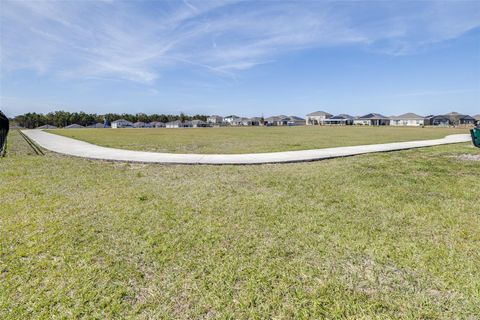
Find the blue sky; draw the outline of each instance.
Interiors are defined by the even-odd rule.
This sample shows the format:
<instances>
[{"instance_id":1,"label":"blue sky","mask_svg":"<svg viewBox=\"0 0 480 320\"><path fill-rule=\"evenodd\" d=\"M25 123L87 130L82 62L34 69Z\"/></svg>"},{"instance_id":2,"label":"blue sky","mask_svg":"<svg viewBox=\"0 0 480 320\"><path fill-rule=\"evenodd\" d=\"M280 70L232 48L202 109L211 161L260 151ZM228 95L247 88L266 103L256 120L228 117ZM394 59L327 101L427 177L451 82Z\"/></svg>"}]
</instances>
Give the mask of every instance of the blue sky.
<instances>
[{"instance_id":1,"label":"blue sky","mask_svg":"<svg viewBox=\"0 0 480 320\"><path fill-rule=\"evenodd\" d=\"M0 108L10 116L27 112L47 112L55 110L80 111L100 113L115 112L233 114L252 116L283 114L303 116L307 113L318 110L357 115L376 111L387 115L415 112L421 114L438 114L456 111L472 114L480 114L480 2L443 1L439 2L340 2L314 1L308 2L252 1L92 1L36 2L3 0L0 4L1 34Z\"/></svg>"}]
</instances>

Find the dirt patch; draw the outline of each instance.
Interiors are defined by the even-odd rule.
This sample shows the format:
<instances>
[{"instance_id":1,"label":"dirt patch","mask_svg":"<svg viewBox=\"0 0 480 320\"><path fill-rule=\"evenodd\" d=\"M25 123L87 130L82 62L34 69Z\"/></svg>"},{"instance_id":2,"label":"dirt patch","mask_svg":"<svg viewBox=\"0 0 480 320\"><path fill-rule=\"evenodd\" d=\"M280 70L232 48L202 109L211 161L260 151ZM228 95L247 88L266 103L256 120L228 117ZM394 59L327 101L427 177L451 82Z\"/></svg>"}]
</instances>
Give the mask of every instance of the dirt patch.
<instances>
[{"instance_id":1,"label":"dirt patch","mask_svg":"<svg viewBox=\"0 0 480 320\"><path fill-rule=\"evenodd\" d=\"M464 161L480 161L480 154L478 155L467 154L463 154L455 157L458 159Z\"/></svg>"}]
</instances>

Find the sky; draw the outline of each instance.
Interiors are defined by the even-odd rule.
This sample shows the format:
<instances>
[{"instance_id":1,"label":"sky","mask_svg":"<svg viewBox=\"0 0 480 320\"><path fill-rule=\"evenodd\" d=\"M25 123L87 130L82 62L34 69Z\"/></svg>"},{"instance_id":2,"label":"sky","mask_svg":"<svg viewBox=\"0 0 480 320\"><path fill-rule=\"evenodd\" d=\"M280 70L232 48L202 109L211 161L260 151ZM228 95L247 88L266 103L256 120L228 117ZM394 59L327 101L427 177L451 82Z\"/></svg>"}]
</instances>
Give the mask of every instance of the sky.
<instances>
[{"instance_id":1,"label":"sky","mask_svg":"<svg viewBox=\"0 0 480 320\"><path fill-rule=\"evenodd\" d=\"M474 115L480 113L480 1L396 1L352 2L304 1L70 1L2 1L0 7L0 109L10 116L31 112L46 112L58 110L98 113L177 113L255 116L283 114L302 116L317 110L358 115L374 112L392 116L412 111L421 115L442 114L453 111Z\"/></svg>"}]
</instances>

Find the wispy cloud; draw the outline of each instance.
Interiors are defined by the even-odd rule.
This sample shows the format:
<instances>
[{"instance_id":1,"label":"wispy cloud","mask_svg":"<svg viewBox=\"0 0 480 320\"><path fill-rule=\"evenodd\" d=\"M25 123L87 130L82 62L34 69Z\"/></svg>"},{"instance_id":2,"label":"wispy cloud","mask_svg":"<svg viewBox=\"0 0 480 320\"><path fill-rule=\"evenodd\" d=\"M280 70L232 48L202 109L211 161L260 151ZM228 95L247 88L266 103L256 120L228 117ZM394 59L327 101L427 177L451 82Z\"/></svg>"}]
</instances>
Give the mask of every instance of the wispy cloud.
<instances>
[{"instance_id":1,"label":"wispy cloud","mask_svg":"<svg viewBox=\"0 0 480 320\"><path fill-rule=\"evenodd\" d=\"M480 25L480 4L475 2L407 2L403 3L383 2L368 3L330 2L248 2L228 1L185 1L175 2L100 2L84 1L74 2L2 1L0 17L1 21L1 67L6 72L22 69L33 69L40 73L79 78L115 78L149 84L154 82L164 71L174 68L194 67L226 77L234 77L236 72L274 61L281 55L296 50L328 46L357 45L366 49L391 55L405 55L428 49L433 44L455 38Z\"/></svg>"}]
</instances>

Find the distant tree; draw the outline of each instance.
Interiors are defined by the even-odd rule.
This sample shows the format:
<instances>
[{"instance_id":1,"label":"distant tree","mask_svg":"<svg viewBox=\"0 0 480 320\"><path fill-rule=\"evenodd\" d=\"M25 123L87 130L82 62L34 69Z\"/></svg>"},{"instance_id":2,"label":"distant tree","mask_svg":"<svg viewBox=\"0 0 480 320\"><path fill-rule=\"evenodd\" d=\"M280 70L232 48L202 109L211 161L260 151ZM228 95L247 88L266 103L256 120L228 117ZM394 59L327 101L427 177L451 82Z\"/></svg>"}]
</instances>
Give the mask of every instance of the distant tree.
<instances>
[{"instance_id":1,"label":"distant tree","mask_svg":"<svg viewBox=\"0 0 480 320\"><path fill-rule=\"evenodd\" d=\"M182 122L184 122L188 120L187 116L182 112L180 114L180 119L178 119Z\"/></svg>"},{"instance_id":2,"label":"distant tree","mask_svg":"<svg viewBox=\"0 0 480 320\"><path fill-rule=\"evenodd\" d=\"M206 121L207 117L206 115L197 114L193 116L189 116L182 112L178 115L166 114L156 114L148 115L143 113L139 113L134 115L125 113L121 114L112 113L102 114L93 114L82 112L68 112L61 110L45 114L27 113L14 117L13 121L20 126L27 128L35 128L39 126L47 124L54 125L58 127L64 127L68 125L76 123L84 126L96 123L103 123L104 119L106 119L108 123L120 119L124 119L133 122L141 121L146 122L159 121L166 122L178 120L185 121L196 119Z\"/></svg>"},{"instance_id":3,"label":"distant tree","mask_svg":"<svg viewBox=\"0 0 480 320\"><path fill-rule=\"evenodd\" d=\"M136 116L137 121L144 122L150 122L149 120L149 116L144 113L137 113Z\"/></svg>"},{"instance_id":4,"label":"distant tree","mask_svg":"<svg viewBox=\"0 0 480 320\"><path fill-rule=\"evenodd\" d=\"M194 119L202 120L203 121L207 121L207 117L209 116L204 115L196 114L198 115L194 115L193 118Z\"/></svg>"}]
</instances>

